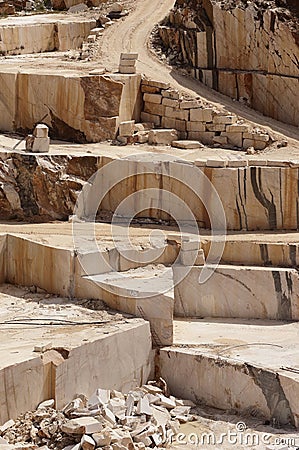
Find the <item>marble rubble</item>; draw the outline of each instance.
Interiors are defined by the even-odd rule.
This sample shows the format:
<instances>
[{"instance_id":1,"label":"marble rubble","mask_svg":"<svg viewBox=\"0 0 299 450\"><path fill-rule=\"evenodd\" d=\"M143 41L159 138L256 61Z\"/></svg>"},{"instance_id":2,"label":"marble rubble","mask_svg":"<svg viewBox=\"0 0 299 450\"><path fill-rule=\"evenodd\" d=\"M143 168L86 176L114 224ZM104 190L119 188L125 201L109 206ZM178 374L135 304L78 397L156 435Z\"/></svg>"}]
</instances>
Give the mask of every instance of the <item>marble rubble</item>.
<instances>
[{"instance_id":1,"label":"marble rubble","mask_svg":"<svg viewBox=\"0 0 299 450\"><path fill-rule=\"evenodd\" d=\"M127 449L135 450L139 449L164 448L172 441L172 437L179 431L180 424L195 420L194 416L190 413L191 407L195 406L193 402L181 400L169 395L165 389L165 381L150 382L125 394L117 391L98 388L89 399L83 394L77 396L60 410L54 409L54 400L42 402L35 411L25 413L15 420L9 420L0 427L0 448L6 449L21 448L22 444L29 450L38 448L68 450L75 449L92 450L96 448Z\"/></svg>"}]
</instances>

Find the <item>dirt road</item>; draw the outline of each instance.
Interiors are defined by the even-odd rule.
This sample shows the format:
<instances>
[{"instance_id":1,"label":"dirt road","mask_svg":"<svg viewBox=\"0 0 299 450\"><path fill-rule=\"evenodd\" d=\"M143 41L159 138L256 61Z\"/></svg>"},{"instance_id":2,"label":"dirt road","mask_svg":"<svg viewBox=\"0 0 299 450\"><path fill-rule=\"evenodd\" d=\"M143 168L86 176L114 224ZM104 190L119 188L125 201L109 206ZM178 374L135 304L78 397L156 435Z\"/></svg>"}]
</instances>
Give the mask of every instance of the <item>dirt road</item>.
<instances>
[{"instance_id":1,"label":"dirt road","mask_svg":"<svg viewBox=\"0 0 299 450\"><path fill-rule=\"evenodd\" d=\"M192 96L201 96L206 100L219 106L223 106L241 117L254 123L260 126L268 127L269 129L293 139L299 140L299 133L296 127L290 126L264 116L237 102L233 101L229 98L212 90L195 80L181 74L176 70L159 60L149 46L149 38L154 26L163 19L174 5L175 0L136 0L135 7L131 13L124 19L115 23L105 32L101 41L99 51L97 57L106 68L110 70L116 70L118 66L119 58L121 52L137 52L139 55L137 67L138 71L153 79L168 82L175 88Z\"/></svg>"}]
</instances>

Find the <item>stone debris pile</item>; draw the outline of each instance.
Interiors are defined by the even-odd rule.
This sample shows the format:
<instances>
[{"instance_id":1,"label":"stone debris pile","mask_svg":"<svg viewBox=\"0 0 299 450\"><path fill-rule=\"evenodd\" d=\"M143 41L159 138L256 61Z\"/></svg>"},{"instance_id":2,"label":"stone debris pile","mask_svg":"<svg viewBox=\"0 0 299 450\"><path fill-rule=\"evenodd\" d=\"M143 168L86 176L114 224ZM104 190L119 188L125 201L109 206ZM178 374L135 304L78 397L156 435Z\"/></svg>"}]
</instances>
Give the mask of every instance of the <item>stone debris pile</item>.
<instances>
[{"instance_id":1,"label":"stone debris pile","mask_svg":"<svg viewBox=\"0 0 299 450\"><path fill-rule=\"evenodd\" d=\"M105 29L114 24L114 21L120 19L129 14L128 10L125 10L121 4L116 2L111 5L106 14L100 14L97 19L96 27L91 29L89 34L85 42L83 42L79 59L84 59L91 58L96 55L97 48L95 45L102 36ZM77 12L82 12L82 7L89 9L85 3L81 3L78 5L76 5L71 8L67 11L71 13ZM136 73L134 72L120 72L123 73ZM77 11L77 7L79 10Z\"/></svg>"},{"instance_id":2,"label":"stone debris pile","mask_svg":"<svg viewBox=\"0 0 299 450\"><path fill-rule=\"evenodd\" d=\"M10 420L0 427L0 450L6 450L20 448L30 450L36 449L91 450L98 448L104 448L108 450L165 448L179 431L180 424L197 419L189 412L194 404L187 400L179 400L169 394L165 380L161 379L157 382L150 382L146 385L132 390L126 395L114 390L97 389L88 400L85 395L79 395L60 411L54 410L54 400L49 400L41 403L35 411L25 413L16 420Z\"/></svg>"}]
</instances>

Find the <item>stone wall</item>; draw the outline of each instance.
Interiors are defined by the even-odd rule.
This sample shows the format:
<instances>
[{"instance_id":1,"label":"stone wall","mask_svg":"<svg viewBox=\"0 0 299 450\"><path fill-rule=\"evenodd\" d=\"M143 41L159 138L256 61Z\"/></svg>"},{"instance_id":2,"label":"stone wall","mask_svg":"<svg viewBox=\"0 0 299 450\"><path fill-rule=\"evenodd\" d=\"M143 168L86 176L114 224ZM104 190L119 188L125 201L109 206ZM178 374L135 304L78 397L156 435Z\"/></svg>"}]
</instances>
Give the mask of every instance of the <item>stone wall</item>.
<instances>
[{"instance_id":1,"label":"stone wall","mask_svg":"<svg viewBox=\"0 0 299 450\"><path fill-rule=\"evenodd\" d=\"M175 129L178 131L181 139L198 140L208 145L220 146L223 148L245 148L254 147L255 149L262 150L270 143L270 138L267 132L254 130L250 125L239 119L236 115L224 110L219 110L215 107L206 105L199 100L181 98L178 92L169 88L169 84L144 79L142 82L142 87L144 107L141 116L141 121L154 123L156 127Z\"/></svg>"},{"instance_id":2,"label":"stone wall","mask_svg":"<svg viewBox=\"0 0 299 450\"><path fill-rule=\"evenodd\" d=\"M274 2L267 1L267 6L251 2L245 7L243 2L221 2L217 0L186 1L178 0L167 21L160 26L159 33L171 62L179 62L192 67L192 74L210 87L243 102L266 115L298 127L299 119L299 109L296 95L299 85L298 66L299 68L298 21L287 8L276 8Z\"/></svg>"}]
</instances>

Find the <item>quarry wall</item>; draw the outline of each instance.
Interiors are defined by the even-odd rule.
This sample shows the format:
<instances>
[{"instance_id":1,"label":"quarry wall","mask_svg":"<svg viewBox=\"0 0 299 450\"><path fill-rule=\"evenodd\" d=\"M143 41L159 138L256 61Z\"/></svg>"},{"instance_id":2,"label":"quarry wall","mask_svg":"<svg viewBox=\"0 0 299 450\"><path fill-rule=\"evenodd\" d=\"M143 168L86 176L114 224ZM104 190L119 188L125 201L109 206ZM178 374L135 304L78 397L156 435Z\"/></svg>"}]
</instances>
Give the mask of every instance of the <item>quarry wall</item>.
<instances>
[{"instance_id":1,"label":"quarry wall","mask_svg":"<svg viewBox=\"0 0 299 450\"><path fill-rule=\"evenodd\" d=\"M192 75L213 89L243 102L266 115L298 127L299 121L299 108L296 99L299 83L298 69L299 65L299 36L297 19L285 8L278 8L270 2L263 7L252 2L246 6L240 2L221 2L217 0L177 1L167 20L158 28L163 45L172 61L178 60L192 68Z\"/></svg>"},{"instance_id":2,"label":"quarry wall","mask_svg":"<svg viewBox=\"0 0 299 450\"><path fill-rule=\"evenodd\" d=\"M295 230L299 228L298 198L298 163L294 162L281 167L269 166L209 167L201 161L183 164L175 161L153 161L150 155L150 161L138 161L134 158L114 160L113 170L120 174L120 181L104 196L99 210L115 211L121 201L140 189L136 205L144 216L160 219L168 219L169 201L168 190L187 203L202 228L210 228L210 223L207 211L192 188L193 182L200 188L199 170L205 174L217 191L223 205L228 230ZM22 155L15 153L6 153L0 161L0 202L1 220L15 219L38 220L67 220L73 213L77 198L84 184L97 170L113 160L112 158L91 156L81 157L69 156ZM147 193L141 194L144 187L157 189L157 195L153 194L152 208L144 211ZM184 219L185 211L174 204L172 213L178 219ZM206 204L209 204L209 193L203 192ZM183 183L176 178L177 172L187 182Z\"/></svg>"},{"instance_id":3,"label":"quarry wall","mask_svg":"<svg viewBox=\"0 0 299 450\"><path fill-rule=\"evenodd\" d=\"M91 29L96 26L96 20L92 19L86 19L81 17L80 20L73 18L71 19L63 18L63 20L56 19L50 16L45 16L41 19L32 16L28 16L27 21L24 17L3 19L0 24L0 55L13 55L56 51L64 51L80 48L84 40L89 34Z\"/></svg>"},{"instance_id":4,"label":"quarry wall","mask_svg":"<svg viewBox=\"0 0 299 450\"><path fill-rule=\"evenodd\" d=\"M133 119L138 113L139 91L141 76L137 75L113 79L108 76L92 75L80 75L71 71L62 71L57 74L50 70L37 73L35 69L2 68L0 70L0 81L2 88L0 94L0 130L5 131L19 131L26 134L32 130L37 123L41 121L50 127L50 137L77 143L96 142L115 138L118 128L119 121Z\"/></svg>"}]
</instances>

